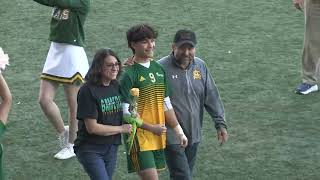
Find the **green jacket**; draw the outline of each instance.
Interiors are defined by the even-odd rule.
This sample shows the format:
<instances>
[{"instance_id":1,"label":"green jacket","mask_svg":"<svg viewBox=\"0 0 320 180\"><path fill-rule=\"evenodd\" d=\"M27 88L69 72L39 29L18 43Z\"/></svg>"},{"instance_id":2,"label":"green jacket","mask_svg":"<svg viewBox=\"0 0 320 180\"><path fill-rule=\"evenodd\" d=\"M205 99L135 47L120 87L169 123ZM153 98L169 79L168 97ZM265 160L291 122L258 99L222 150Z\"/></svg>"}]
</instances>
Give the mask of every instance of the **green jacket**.
<instances>
[{"instance_id":1,"label":"green jacket","mask_svg":"<svg viewBox=\"0 0 320 180\"><path fill-rule=\"evenodd\" d=\"M51 23L50 24L50 33L49 40L54 42L61 43L65 43L80 46L84 46L85 42L84 24L90 7L90 0L33 0L40 4L48 6L53 7Z\"/></svg>"}]
</instances>

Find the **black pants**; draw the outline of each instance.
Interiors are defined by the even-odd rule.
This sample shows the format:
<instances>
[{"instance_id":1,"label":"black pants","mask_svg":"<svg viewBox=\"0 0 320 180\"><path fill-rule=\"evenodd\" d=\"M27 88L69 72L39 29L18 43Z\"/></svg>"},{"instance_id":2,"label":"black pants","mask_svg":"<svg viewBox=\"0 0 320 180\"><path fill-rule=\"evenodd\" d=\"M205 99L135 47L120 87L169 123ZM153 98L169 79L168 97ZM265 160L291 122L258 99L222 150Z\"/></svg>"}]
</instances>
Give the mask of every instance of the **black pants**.
<instances>
[{"instance_id":1,"label":"black pants","mask_svg":"<svg viewBox=\"0 0 320 180\"><path fill-rule=\"evenodd\" d=\"M196 158L197 149L199 143L195 143L191 145L189 145L185 148L183 148L179 145L167 145L165 150L166 160L167 165L170 173L170 179L175 180L191 180L192 178L192 173Z\"/></svg>"}]
</instances>

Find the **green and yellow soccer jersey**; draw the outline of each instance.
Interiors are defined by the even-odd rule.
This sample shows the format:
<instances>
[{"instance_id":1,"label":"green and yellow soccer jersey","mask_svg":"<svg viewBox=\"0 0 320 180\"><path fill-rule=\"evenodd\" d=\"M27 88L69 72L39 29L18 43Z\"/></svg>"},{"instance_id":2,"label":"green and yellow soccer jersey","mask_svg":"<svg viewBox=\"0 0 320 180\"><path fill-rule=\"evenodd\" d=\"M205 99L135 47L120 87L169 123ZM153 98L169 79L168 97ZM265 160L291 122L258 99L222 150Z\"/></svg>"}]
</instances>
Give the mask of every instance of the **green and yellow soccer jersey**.
<instances>
[{"instance_id":1,"label":"green and yellow soccer jersey","mask_svg":"<svg viewBox=\"0 0 320 180\"><path fill-rule=\"evenodd\" d=\"M150 67L148 68L136 63L134 65L127 67L125 72L122 74L120 82L121 89L121 93L123 97L123 101L130 104L132 101L132 97L130 93L131 88L139 88L138 108L138 112L143 121L152 124L161 124L165 125L164 104L164 98L168 96L168 86L166 82L165 76L165 72L161 66L155 61L150 61ZM166 136L165 134L158 136L149 131L138 128L136 137L137 136L139 144L140 151L156 150L165 148Z\"/></svg>"}]
</instances>

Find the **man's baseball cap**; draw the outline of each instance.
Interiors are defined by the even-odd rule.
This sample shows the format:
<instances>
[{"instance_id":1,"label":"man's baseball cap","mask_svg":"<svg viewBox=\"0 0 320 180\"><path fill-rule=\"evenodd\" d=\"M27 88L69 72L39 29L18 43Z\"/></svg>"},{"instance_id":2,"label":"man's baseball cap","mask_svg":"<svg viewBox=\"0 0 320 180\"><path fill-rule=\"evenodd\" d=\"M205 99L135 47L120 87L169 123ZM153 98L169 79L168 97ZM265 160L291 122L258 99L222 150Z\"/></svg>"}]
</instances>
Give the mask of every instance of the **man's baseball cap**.
<instances>
[{"instance_id":1,"label":"man's baseball cap","mask_svg":"<svg viewBox=\"0 0 320 180\"><path fill-rule=\"evenodd\" d=\"M182 45L187 43L188 44L193 45L191 46L195 47L197 43L196 36L194 32L189 30L184 30L185 29L181 30L178 30L175 35L174 40L174 42L178 48L179 47Z\"/></svg>"}]
</instances>

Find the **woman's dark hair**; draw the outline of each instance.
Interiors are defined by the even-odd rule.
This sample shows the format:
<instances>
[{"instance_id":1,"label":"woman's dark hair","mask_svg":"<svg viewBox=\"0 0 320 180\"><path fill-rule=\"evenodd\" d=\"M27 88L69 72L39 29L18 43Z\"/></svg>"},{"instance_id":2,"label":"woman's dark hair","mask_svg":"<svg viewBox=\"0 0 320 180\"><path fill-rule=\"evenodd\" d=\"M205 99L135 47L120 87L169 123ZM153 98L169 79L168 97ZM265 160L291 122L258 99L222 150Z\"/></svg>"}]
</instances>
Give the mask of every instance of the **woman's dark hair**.
<instances>
[{"instance_id":1,"label":"woman's dark hair","mask_svg":"<svg viewBox=\"0 0 320 180\"><path fill-rule=\"evenodd\" d=\"M117 78L120 76L121 68L121 62L116 54L110 49L106 49L102 48L104 49L99 49L94 56L92 63L85 78L85 79L89 84L100 85L102 84L102 78L101 74L103 70L104 64L104 59L109 56L112 56L116 58L118 63L119 63L119 69L118 73Z\"/></svg>"},{"instance_id":2,"label":"woman's dark hair","mask_svg":"<svg viewBox=\"0 0 320 180\"><path fill-rule=\"evenodd\" d=\"M133 42L137 42L142 41L146 39L156 39L158 35L157 31L154 28L147 24L139 24L130 28L126 33L127 38L128 46L133 52L134 54L135 52L135 50L131 47L131 43Z\"/></svg>"}]
</instances>

